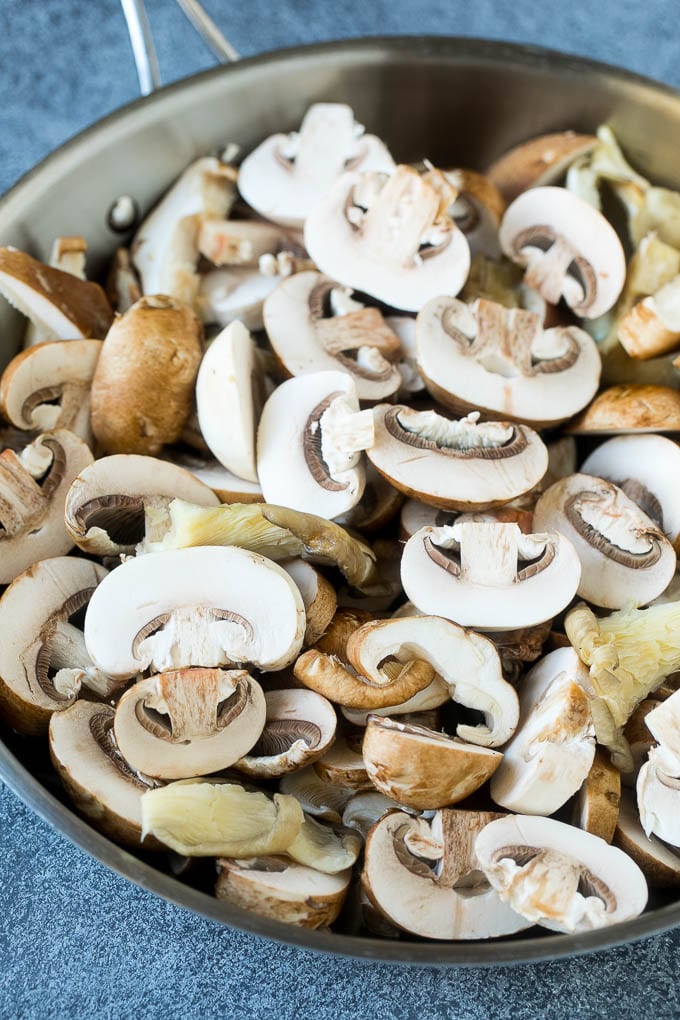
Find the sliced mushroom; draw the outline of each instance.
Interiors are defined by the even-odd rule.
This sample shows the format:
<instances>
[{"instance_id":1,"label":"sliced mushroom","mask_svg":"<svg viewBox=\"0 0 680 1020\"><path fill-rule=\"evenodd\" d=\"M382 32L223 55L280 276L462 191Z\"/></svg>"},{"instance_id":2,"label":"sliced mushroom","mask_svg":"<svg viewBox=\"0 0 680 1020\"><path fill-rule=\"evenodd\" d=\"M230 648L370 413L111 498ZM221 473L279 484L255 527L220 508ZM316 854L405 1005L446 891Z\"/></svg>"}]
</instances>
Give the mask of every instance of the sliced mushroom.
<instances>
[{"instance_id":1,"label":"sliced mushroom","mask_svg":"<svg viewBox=\"0 0 680 1020\"><path fill-rule=\"evenodd\" d=\"M373 785L368 776L361 751L361 738L351 736L337 737L333 745L322 758L313 763L313 767L319 777L325 781L341 788L355 791L360 790L372 789Z\"/></svg>"},{"instance_id":2,"label":"sliced mushroom","mask_svg":"<svg viewBox=\"0 0 680 1020\"><path fill-rule=\"evenodd\" d=\"M617 609L632 601L639 605L647 604L666 588L675 572L676 556L672 546L661 530L623 491L610 482L585 474L575 474L550 486L537 502L534 513L534 521L536 529L557 531L573 544L581 563L581 577L577 592L581 597L598 606Z\"/></svg>"},{"instance_id":3,"label":"sliced mushroom","mask_svg":"<svg viewBox=\"0 0 680 1020\"><path fill-rule=\"evenodd\" d=\"M196 300L199 283L196 267L199 255L198 240L201 225L205 218L227 216L236 194L236 172L233 167L213 157L204 157L190 164L139 227L132 246L133 262L139 273L144 294L163 295L192 305Z\"/></svg>"},{"instance_id":4,"label":"sliced mushroom","mask_svg":"<svg viewBox=\"0 0 680 1020\"><path fill-rule=\"evenodd\" d=\"M0 248L0 292L12 306L30 319L42 336L57 340L70 340L105 336L113 320L113 312L104 292L98 284L81 280L70 273L47 265L12 247Z\"/></svg>"},{"instance_id":5,"label":"sliced mushroom","mask_svg":"<svg viewBox=\"0 0 680 1020\"><path fill-rule=\"evenodd\" d=\"M240 267L232 267L209 270L200 277L200 284L196 305L198 313L205 324L216 324L223 328L238 320L249 332L263 329L263 304L265 300L281 282L284 276L277 265L274 272L263 272L260 268Z\"/></svg>"},{"instance_id":6,"label":"sliced mushroom","mask_svg":"<svg viewBox=\"0 0 680 1020\"><path fill-rule=\"evenodd\" d=\"M680 431L680 392L667 386L639 384L613 386L601 392L583 413L567 429L573 435L612 435L630 433L664 433Z\"/></svg>"},{"instance_id":7,"label":"sliced mushroom","mask_svg":"<svg viewBox=\"0 0 680 1020\"><path fill-rule=\"evenodd\" d=\"M49 724L49 743L51 760L74 806L96 828L115 841L136 849L161 850L163 846L152 836L147 836L142 843L142 820L141 797L144 792L158 785L156 781L132 769L119 751L113 731L114 709L108 705L78 700L65 710L54 713Z\"/></svg>"},{"instance_id":8,"label":"sliced mushroom","mask_svg":"<svg viewBox=\"0 0 680 1020\"><path fill-rule=\"evenodd\" d=\"M360 171L390 171L394 165L388 150L376 136L364 134L364 127L356 122L351 107L338 103L315 103L308 108L298 132L272 135L255 148L243 161L239 175L239 190L250 206L266 218L287 226L301 227L314 206L325 198L329 189L343 172L350 169Z\"/></svg>"},{"instance_id":9,"label":"sliced mushroom","mask_svg":"<svg viewBox=\"0 0 680 1020\"><path fill-rule=\"evenodd\" d=\"M398 716L405 722L412 722L435 730L440 728L440 714L438 710L450 700L450 691L446 682L438 675L431 683L406 701L393 705L365 710L351 709L345 706L341 706L342 715L355 727L365 728L371 715L386 717Z\"/></svg>"},{"instance_id":10,"label":"sliced mushroom","mask_svg":"<svg viewBox=\"0 0 680 1020\"><path fill-rule=\"evenodd\" d=\"M4 635L0 647L0 702L3 718L17 731L28 735L45 733L52 713L66 710L75 700L83 683L97 694L107 696L111 693L110 678L95 667L86 649L82 631L69 619L80 613L87 604L97 586L107 574L104 568L88 561L64 556L44 560L33 565L10 584L0 600L0 629Z\"/></svg>"},{"instance_id":11,"label":"sliced mushroom","mask_svg":"<svg viewBox=\"0 0 680 1020\"><path fill-rule=\"evenodd\" d=\"M266 722L259 737L247 754L236 761L235 768L246 775L264 778L278 777L308 765L324 755L334 741L337 722L335 711L328 700L311 691L293 689L267 691L265 695L266 709Z\"/></svg>"},{"instance_id":12,"label":"sliced mushroom","mask_svg":"<svg viewBox=\"0 0 680 1020\"><path fill-rule=\"evenodd\" d=\"M161 295L145 297L115 321L105 338L93 379L91 393L92 429L103 450L109 453L133 453L154 455L160 452L162 445L178 441L191 410L194 384L202 353L200 324L189 307L174 299Z\"/></svg>"},{"instance_id":13,"label":"sliced mushroom","mask_svg":"<svg viewBox=\"0 0 680 1020\"><path fill-rule=\"evenodd\" d=\"M345 372L316 372L290 379L278 386L264 405L257 434L257 470L265 501L331 519L347 511L357 504L363 493L366 478L360 453L374 442L373 414L370 410L360 411L354 381Z\"/></svg>"},{"instance_id":14,"label":"sliced mushroom","mask_svg":"<svg viewBox=\"0 0 680 1020\"><path fill-rule=\"evenodd\" d=\"M506 903L528 920L554 931L578 933L609 926L638 916L646 906L648 892L644 876L636 864L624 853L598 837L553 819L518 815L498 819L489 823L476 838L475 849L482 870L493 887Z\"/></svg>"},{"instance_id":15,"label":"sliced mushroom","mask_svg":"<svg viewBox=\"0 0 680 1020\"><path fill-rule=\"evenodd\" d=\"M633 797L627 794L621 800L614 841L640 868L650 885L654 887L680 887L680 854L675 853L660 840L653 835L646 835L642 827Z\"/></svg>"},{"instance_id":16,"label":"sliced mushroom","mask_svg":"<svg viewBox=\"0 0 680 1020\"><path fill-rule=\"evenodd\" d=\"M553 426L572 417L592 399L598 387L602 363L596 344L586 332L572 325L544 330L539 314L521 309L507 309L496 302L480 299L469 305L455 298L439 297L427 303L417 317L418 366L430 392L443 406L457 413L478 409L541 427Z\"/></svg>"},{"instance_id":17,"label":"sliced mushroom","mask_svg":"<svg viewBox=\"0 0 680 1020\"><path fill-rule=\"evenodd\" d=\"M445 418L434 411L416 411L403 405L380 405L374 409L375 425L375 444L366 452L372 464L399 491L445 510L475 510L499 506L532 489L544 475L548 464L548 451L538 435L527 426L498 421L479 423L479 412L474 412L458 421Z\"/></svg>"},{"instance_id":18,"label":"sliced mushroom","mask_svg":"<svg viewBox=\"0 0 680 1020\"><path fill-rule=\"evenodd\" d=\"M380 820L369 833L366 846L362 884L372 903L382 916L402 929L425 938L466 940L496 937L520 931L530 926L520 916L502 902L481 873L474 848L475 837L490 820L500 817L494 813L456 810L437 811L430 825L403 812L392 812Z\"/></svg>"},{"instance_id":19,"label":"sliced mushroom","mask_svg":"<svg viewBox=\"0 0 680 1020\"><path fill-rule=\"evenodd\" d=\"M557 304L562 296L578 315L591 320L613 307L624 285L626 270L625 254L616 232L603 215L582 199L562 188L550 187L536 187L525 192L513 201L504 216L499 235L503 251L513 260L526 267L524 282L535 289L551 304Z\"/></svg>"},{"instance_id":20,"label":"sliced mushroom","mask_svg":"<svg viewBox=\"0 0 680 1020\"><path fill-rule=\"evenodd\" d=\"M673 847L680 848L680 768L677 754L662 745L650 749L647 762L641 767L636 784L637 801L641 825L647 836L653 834Z\"/></svg>"},{"instance_id":21,"label":"sliced mushroom","mask_svg":"<svg viewBox=\"0 0 680 1020\"><path fill-rule=\"evenodd\" d=\"M65 521L67 530L78 547L93 555L105 556L133 553L135 546L144 536L145 509L161 497L187 499L196 504L209 507L219 505L219 500L212 490L182 468L155 458L132 454L118 454L99 459L82 470L68 491L65 507Z\"/></svg>"},{"instance_id":22,"label":"sliced mushroom","mask_svg":"<svg viewBox=\"0 0 680 1020\"><path fill-rule=\"evenodd\" d=\"M667 698L659 705L652 709L645 717L645 725L660 745L668 757L677 759L673 772L680 774L680 690L676 690L674 694Z\"/></svg>"},{"instance_id":23,"label":"sliced mushroom","mask_svg":"<svg viewBox=\"0 0 680 1020\"><path fill-rule=\"evenodd\" d=\"M219 548L209 547L186 550L174 550L127 560L107 577L88 607L85 623L86 644L94 662L113 676L126 679L147 668L159 672L193 666L216 667L250 662L262 670L280 670L293 661L300 650L305 626L304 607L296 585L282 568L261 556L235 547Z\"/></svg>"},{"instance_id":24,"label":"sliced mushroom","mask_svg":"<svg viewBox=\"0 0 680 1020\"><path fill-rule=\"evenodd\" d=\"M336 611L337 601L335 590L328 580L310 564L299 558L281 562L283 567L298 587L305 607L306 623L304 642L306 646L314 645L328 629Z\"/></svg>"},{"instance_id":25,"label":"sliced mushroom","mask_svg":"<svg viewBox=\"0 0 680 1020\"><path fill-rule=\"evenodd\" d=\"M87 241L81 236L58 236L53 243L49 260L49 266L63 271L72 275L81 280L86 280L85 261L87 250ZM50 331L40 327L34 322L29 320L24 333L24 347L27 348L39 343L53 339Z\"/></svg>"},{"instance_id":26,"label":"sliced mushroom","mask_svg":"<svg viewBox=\"0 0 680 1020\"><path fill-rule=\"evenodd\" d=\"M343 812L346 805L353 795L351 789L340 787L329 781L324 780L311 765L282 776L279 783L279 789L281 793L292 795L298 800L306 815L312 816L336 824L348 824L343 821Z\"/></svg>"},{"instance_id":27,"label":"sliced mushroom","mask_svg":"<svg viewBox=\"0 0 680 1020\"><path fill-rule=\"evenodd\" d=\"M468 243L447 212L448 202L424 175L403 164L391 174L349 172L343 175L311 211L305 223L305 245L311 257L323 273L347 286L356 288L398 309L417 312L426 301L442 293L456 294L464 284L470 266L470 255Z\"/></svg>"},{"instance_id":28,"label":"sliced mushroom","mask_svg":"<svg viewBox=\"0 0 680 1020\"><path fill-rule=\"evenodd\" d=\"M348 662L347 653L347 644L351 634L363 624L374 618L371 613L357 608L339 608L335 614L324 634L315 644L315 648L344 662Z\"/></svg>"},{"instance_id":29,"label":"sliced mushroom","mask_svg":"<svg viewBox=\"0 0 680 1020\"><path fill-rule=\"evenodd\" d=\"M409 539L404 549L401 568L403 586L408 597L421 612L441 615L460 624L478 629L502 631L534 626L554 617L570 603L579 585L581 569L577 553L569 538L565 538L554 522L537 523L533 535L524 535L517 524L467 521L450 526L423 528Z\"/></svg>"},{"instance_id":30,"label":"sliced mushroom","mask_svg":"<svg viewBox=\"0 0 680 1020\"><path fill-rule=\"evenodd\" d=\"M592 135L578 134L573 131L565 131L538 136L513 147L494 162L486 171L486 175L501 192L506 201L510 202L529 188L554 183L562 177L573 162L591 152L597 144L597 138Z\"/></svg>"},{"instance_id":31,"label":"sliced mushroom","mask_svg":"<svg viewBox=\"0 0 680 1020\"><path fill-rule=\"evenodd\" d=\"M253 219L224 219L215 217L203 219L198 236L198 251L215 266L258 266L262 256L269 255L275 256L283 252L304 255L301 237L297 231L283 229L274 223Z\"/></svg>"},{"instance_id":32,"label":"sliced mushroom","mask_svg":"<svg viewBox=\"0 0 680 1020\"><path fill-rule=\"evenodd\" d=\"M112 259L106 285L106 293L112 307L120 316L126 312L143 296L139 279L132 263L129 249L122 247L117 249Z\"/></svg>"},{"instance_id":33,"label":"sliced mushroom","mask_svg":"<svg viewBox=\"0 0 680 1020\"><path fill-rule=\"evenodd\" d=\"M224 858L217 859L218 877L214 892L217 899L261 916L315 930L330 925L337 919L349 889L351 869L334 874L325 874L313 868L303 866L283 857L272 855L243 860Z\"/></svg>"},{"instance_id":34,"label":"sliced mushroom","mask_svg":"<svg viewBox=\"0 0 680 1020\"><path fill-rule=\"evenodd\" d=\"M498 229L506 208L506 202L498 188L487 176L471 170L458 168L442 172L448 184L454 189L455 197L448 210L456 224L466 236L472 256L480 254L496 259L500 256L500 246L498 240Z\"/></svg>"},{"instance_id":35,"label":"sliced mushroom","mask_svg":"<svg viewBox=\"0 0 680 1020\"><path fill-rule=\"evenodd\" d=\"M644 298L633 307L623 318L618 326L618 339L630 357L644 360L662 355L676 350L680 344L680 317L678 304L680 297L680 275L661 287L655 294Z\"/></svg>"},{"instance_id":36,"label":"sliced mushroom","mask_svg":"<svg viewBox=\"0 0 680 1020\"><path fill-rule=\"evenodd\" d=\"M212 490L223 503L258 503L262 501L262 492L259 483L248 482L229 471L214 458L202 456L193 452L180 451L175 449L164 452L164 457L174 464L190 473L197 479Z\"/></svg>"},{"instance_id":37,"label":"sliced mushroom","mask_svg":"<svg viewBox=\"0 0 680 1020\"><path fill-rule=\"evenodd\" d=\"M592 767L578 794L574 811L573 820L580 828L603 839L609 844L613 841L618 822L621 797L621 773L611 763L602 750L597 749Z\"/></svg>"},{"instance_id":38,"label":"sliced mushroom","mask_svg":"<svg viewBox=\"0 0 680 1020\"><path fill-rule=\"evenodd\" d=\"M355 792L345 806L342 816L342 822L344 826L356 829L366 839L371 828L390 811L404 809L393 799L375 790Z\"/></svg>"},{"instance_id":39,"label":"sliced mushroom","mask_svg":"<svg viewBox=\"0 0 680 1020\"><path fill-rule=\"evenodd\" d=\"M317 649L309 649L300 656L294 665L294 676L306 687L332 700L339 705L366 711L386 707L409 699L429 685L434 678L434 669L426 662L417 660L405 663L393 662L396 669L384 672L376 683L353 671L334 656L325 654Z\"/></svg>"}]
</instances>

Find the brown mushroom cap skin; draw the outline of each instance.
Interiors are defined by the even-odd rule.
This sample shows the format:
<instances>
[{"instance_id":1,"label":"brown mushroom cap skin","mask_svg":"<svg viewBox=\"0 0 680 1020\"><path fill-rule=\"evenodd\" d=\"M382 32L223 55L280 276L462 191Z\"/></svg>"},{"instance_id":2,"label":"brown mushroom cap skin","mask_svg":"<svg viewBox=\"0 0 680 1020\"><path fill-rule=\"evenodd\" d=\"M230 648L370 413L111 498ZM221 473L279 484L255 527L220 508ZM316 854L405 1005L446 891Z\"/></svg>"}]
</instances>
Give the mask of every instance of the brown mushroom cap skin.
<instances>
[{"instance_id":1,"label":"brown mushroom cap skin","mask_svg":"<svg viewBox=\"0 0 680 1020\"><path fill-rule=\"evenodd\" d=\"M91 409L93 432L104 452L157 455L163 446L177 441L191 412L194 385L202 354L201 324L189 306L171 298L160 295L144 297L115 322L106 336L92 384Z\"/></svg>"},{"instance_id":2,"label":"brown mushroom cap skin","mask_svg":"<svg viewBox=\"0 0 680 1020\"><path fill-rule=\"evenodd\" d=\"M486 171L486 175L499 190L508 203L530 187L554 182L566 171L571 162L591 151L597 143L597 138L592 135L578 134L572 131L567 131L541 135L511 148L492 163Z\"/></svg>"},{"instance_id":3,"label":"brown mushroom cap skin","mask_svg":"<svg viewBox=\"0 0 680 1020\"><path fill-rule=\"evenodd\" d=\"M617 826L621 794L621 774L611 763L608 755L598 748L591 769L577 797L577 805L575 811L575 822L588 832L600 837L608 843L612 842Z\"/></svg>"},{"instance_id":4,"label":"brown mushroom cap skin","mask_svg":"<svg viewBox=\"0 0 680 1020\"><path fill-rule=\"evenodd\" d=\"M647 837L640 822L637 808L632 795L626 793L621 800L619 815L614 837L614 843L632 858L644 874L651 886L658 888L680 887L680 856L653 834Z\"/></svg>"},{"instance_id":5,"label":"brown mushroom cap skin","mask_svg":"<svg viewBox=\"0 0 680 1020\"><path fill-rule=\"evenodd\" d=\"M614 385L600 393L584 412L568 426L567 431L574 435L612 435L630 433L664 433L680 431L680 393L668 386L645 384Z\"/></svg>"}]
</instances>

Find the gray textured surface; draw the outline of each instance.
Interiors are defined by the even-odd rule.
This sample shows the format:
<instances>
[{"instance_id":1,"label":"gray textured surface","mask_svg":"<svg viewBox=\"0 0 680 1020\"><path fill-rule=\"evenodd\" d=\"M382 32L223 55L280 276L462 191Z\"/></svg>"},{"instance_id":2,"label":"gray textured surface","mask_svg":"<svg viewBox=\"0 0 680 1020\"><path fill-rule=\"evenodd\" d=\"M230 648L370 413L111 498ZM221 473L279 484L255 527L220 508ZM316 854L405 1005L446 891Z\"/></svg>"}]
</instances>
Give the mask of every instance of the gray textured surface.
<instances>
[{"instance_id":1,"label":"gray textured surface","mask_svg":"<svg viewBox=\"0 0 680 1020\"><path fill-rule=\"evenodd\" d=\"M555 1018L627 1015L667 1018L680 1016L678 993L680 932L586 958L513 970L410 970L322 958L232 932L173 907L126 883L49 830L8 791L0 788L0 1018L165 1017L289 1018L305 1014L319 1018L369 1017ZM541 44L617 63L677 86L680 80L673 0L585 2L477 0L438 0L424 4L398 0L231 3L208 0L206 5L243 54L324 38L363 34L427 32L488 36ZM136 95L136 80L117 0L0 0L0 192L56 145L87 124ZM213 63L170 0L147 0L166 82Z\"/></svg>"}]
</instances>

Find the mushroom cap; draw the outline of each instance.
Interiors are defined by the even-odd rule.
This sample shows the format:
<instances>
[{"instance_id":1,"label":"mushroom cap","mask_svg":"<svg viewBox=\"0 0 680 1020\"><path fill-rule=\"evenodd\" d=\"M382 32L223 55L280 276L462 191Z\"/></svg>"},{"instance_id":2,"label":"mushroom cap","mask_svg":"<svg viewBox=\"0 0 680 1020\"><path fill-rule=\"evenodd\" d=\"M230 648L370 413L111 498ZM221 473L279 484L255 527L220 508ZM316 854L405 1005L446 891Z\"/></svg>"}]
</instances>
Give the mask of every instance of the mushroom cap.
<instances>
[{"instance_id":1,"label":"mushroom cap","mask_svg":"<svg viewBox=\"0 0 680 1020\"><path fill-rule=\"evenodd\" d=\"M147 456L132 454L116 454L98 459L81 471L68 490L65 506L65 521L67 530L78 547L87 553L103 556L134 552L134 546L144 537L144 513L146 505L152 505L160 498L180 498L202 506L219 506L219 500L213 491L187 471L171 463Z\"/></svg>"},{"instance_id":2,"label":"mushroom cap","mask_svg":"<svg viewBox=\"0 0 680 1020\"><path fill-rule=\"evenodd\" d=\"M576 435L612 435L630 433L664 433L680 431L680 393L668 386L645 384L627 384L612 386L600 393L589 406L568 428L569 433Z\"/></svg>"},{"instance_id":3,"label":"mushroom cap","mask_svg":"<svg viewBox=\"0 0 680 1020\"><path fill-rule=\"evenodd\" d=\"M356 829L365 840L371 827L390 811L400 811L404 809L396 801L374 789L354 793L347 802L342 813L342 824L346 827Z\"/></svg>"},{"instance_id":4,"label":"mushroom cap","mask_svg":"<svg viewBox=\"0 0 680 1020\"><path fill-rule=\"evenodd\" d=\"M680 536L680 446L666 437L650 434L618 436L606 441L590 454L583 463L581 472L608 480L620 487L659 527L675 546Z\"/></svg>"},{"instance_id":5,"label":"mushroom cap","mask_svg":"<svg viewBox=\"0 0 680 1020\"><path fill-rule=\"evenodd\" d=\"M266 706L266 721L256 743L235 764L235 768L246 775L265 778L277 777L307 766L324 755L334 741L338 718L330 701L315 692L294 688L268 691L264 694Z\"/></svg>"},{"instance_id":6,"label":"mushroom cap","mask_svg":"<svg viewBox=\"0 0 680 1020\"><path fill-rule=\"evenodd\" d=\"M306 646L314 645L326 632L337 610L337 599L335 590L329 581L311 564L300 558L282 561L282 566L294 581L300 592L305 607L306 623L304 642Z\"/></svg>"},{"instance_id":7,"label":"mushroom cap","mask_svg":"<svg viewBox=\"0 0 680 1020\"><path fill-rule=\"evenodd\" d=\"M211 342L202 359L196 380L196 401L199 425L205 442L217 460L236 475L254 483L258 482L255 448L255 435L263 398L263 380L252 337L246 328L238 321L233 321Z\"/></svg>"},{"instance_id":8,"label":"mushroom cap","mask_svg":"<svg viewBox=\"0 0 680 1020\"><path fill-rule=\"evenodd\" d=\"M539 291L548 302L557 304L561 295L577 314L589 319L602 315L614 305L623 287L626 273L626 261L621 243L614 229L605 217L584 200L563 188L553 187L534 187L518 196L507 209L500 227L499 238L503 252L519 264L529 266L524 281Z\"/></svg>"},{"instance_id":9,"label":"mushroom cap","mask_svg":"<svg viewBox=\"0 0 680 1020\"><path fill-rule=\"evenodd\" d=\"M489 748L465 743L459 739L419 726L370 715L361 748L368 777L378 790L403 805L423 810L444 807L459 802L481 787L493 774L501 762L502 754Z\"/></svg>"},{"instance_id":10,"label":"mushroom cap","mask_svg":"<svg viewBox=\"0 0 680 1020\"><path fill-rule=\"evenodd\" d=\"M376 136L363 134L361 126L356 124L351 107L338 103L315 103L306 112L298 132L291 134L276 134L267 138L243 160L239 173L239 190L250 206L266 218L287 226L301 227L314 206L325 198L329 189L348 166L364 171L391 171L394 163L386 147Z\"/></svg>"},{"instance_id":11,"label":"mushroom cap","mask_svg":"<svg viewBox=\"0 0 680 1020\"><path fill-rule=\"evenodd\" d=\"M511 815L490 822L477 837L475 847L480 866L502 899L528 920L554 931L578 933L615 924L638 916L646 906L648 891L644 876L636 864L622 851L607 844L602 838L553 819L522 815Z\"/></svg>"},{"instance_id":12,"label":"mushroom cap","mask_svg":"<svg viewBox=\"0 0 680 1020\"><path fill-rule=\"evenodd\" d=\"M498 259L501 255L498 237L498 228L507 204L498 188L488 177L475 171L461 168L443 171L444 178L454 190L455 197L448 210L457 226L462 230L468 241L472 257L480 253L492 259Z\"/></svg>"},{"instance_id":13,"label":"mushroom cap","mask_svg":"<svg viewBox=\"0 0 680 1020\"><path fill-rule=\"evenodd\" d=\"M114 322L105 339L95 371L91 391L91 416L93 432L103 450L110 453L158 454L163 445L178 441L191 409L194 384L202 353L201 325L188 305L162 294L143 298Z\"/></svg>"},{"instance_id":14,"label":"mushroom cap","mask_svg":"<svg viewBox=\"0 0 680 1020\"><path fill-rule=\"evenodd\" d=\"M574 811L574 822L581 828L604 839L608 843L612 843L618 823L621 797L621 773L612 764L608 756L598 747L591 769L578 794Z\"/></svg>"},{"instance_id":15,"label":"mushroom cap","mask_svg":"<svg viewBox=\"0 0 680 1020\"><path fill-rule=\"evenodd\" d=\"M541 135L513 147L493 162L486 171L486 175L501 192L506 201L510 202L528 188L555 182L564 174L572 162L590 153L597 144L597 137L593 135L578 134L572 130Z\"/></svg>"},{"instance_id":16,"label":"mushroom cap","mask_svg":"<svg viewBox=\"0 0 680 1020\"><path fill-rule=\"evenodd\" d=\"M113 734L114 709L108 705L79 700L64 711L55 713L50 720L49 733L50 758L62 782L78 811L88 819L92 825L114 840L136 849L161 850L163 846L152 836L147 836L142 843L142 825L141 798L143 793L155 785L154 781L139 775L124 759L117 748Z\"/></svg>"},{"instance_id":17,"label":"mushroom cap","mask_svg":"<svg viewBox=\"0 0 680 1020\"><path fill-rule=\"evenodd\" d=\"M434 669L426 662L409 662L400 667L395 678L380 675L379 682L367 681L365 677L353 673L334 656L323 653L316 649L310 649L297 659L294 669L294 676L306 687L327 697L339 705L368 711L389 706L409 699L429 685L434 677Z\"/></svg>"},{"instance_id":18,"label":"mushroom cap","mask_svg":"<svg viewBox=\"0 0 680 1020\"><path fill-rule=\"evenodd\" d=\"M305 626L304 606L299 591L287 573L276 564L255 553L233 547L208 546L147 554L127 561L110 574L87 609L84 638L93 661L113 677L131 677L145 669L163 670L194 666L210 667L250 662L263 670L280 670L293 661L301 647Z\"/></svg>"},{"instance_id":19,"label":"mushroom cap","mask_svg":"<svg viewBox=\"0 0 680 1020\"><path fill-rule=\"evenodd\" d=\"M175 450L166 451L164 455L172 463L188 472L201 482L212 490L221 502L230 503L256 503L262 501L262 493L259 483L249 482L238 477L227 469L214 458L205 458L199 455Z\"/></svg>"},{"instance_id":20,"label":"mushroom cap","mask_svg":"<svg viewBox=\"0 0 680 1020\"><path fill-rule=\"evenodd\" d=\"M556 530L573 544L581 563L581 577L578 589L579 596L596 605L617 610L634 600L637 605L646 605L664 591L675 572L676 556L672 545L649 517L620 489L610 482L585 474L574 474L551 485L537 502L534 513L534 525L538 530Z\"/></svg>"},{"instance_id":21,"label":"mushroom cap","mask_svg":"<svg viewBox=\"0 0 680 1020\"><path fill-rule=\"evenodd\" d=\"M89 400L89 389L102 345L100 340L85 339L65 341L54 341L38 344L19 353L7 364L0 381L0 412L15 427L25 430L67 428L86 442L91 443Z\"/></svg>"},{"instance_id":22,"label":"mushroom cap","mask_svg":"<svg viewBox=\"0 0 680 1020\"><path fill-rule=\"evenodd\" d=\"M474 850L474 837L488 821L499 816L491 813L445 810L436 814L432 826L401 811L389 813L374 825L367 837L362 884L372 903L394 925L425 938L466 940L496 937L511 934L529 926L521 917L502 902L495 891L481 878ZM437 845L438 839L437 828L445 833L434 870L431 859L422 859L415 853L428 838Z\"/></svg>"},{"instance_id":23,"label":"mushroom cap","mask_svg":"<svg viewBox=\"0 0 680 1020\"><path fill-rule=\"evenodd\" d=\"M344 735L336 738L335 742L322 758L313 763L313 767L319 777L325 781L338 787L354 791L372 789L373 785L367 773L361 750L361 738L354 735Z\"/></svg>"},{"instance_id":24,"label":"mushroom cap","mask_svg":"<svg viewBox=\"0 0 680 1020\"><path fill-rule=\"evenodd\" d=\"M418 366L431 394L447 408L456 412L473 409L542 427L549 427L571 418L596 395L601 372L601 358L595 341L583 330L573 326L544 329L538 314L520 309L508 309L496 302L480 299L469 305L455 298L437 297L423 307L417 317Z\"/></svg>"},{"instance_id":25,"label":"mushroom cap","mask_svg":"<svg viewBox=\"0 0 680 1020\"><path fill-rule=\"evenodd\" d=\"M651 886L658 887L680 886L680 855L675 853L660 840L653 835L646 835L640 823L638 811L633 798L630 794L624 794L621 800L614 838L615 844L631 857L640 868Z\"/></svg>"},{"instance_id":26,"label":"mushroom cap","mask_svg":"<svg viewBox=\"0 0 680 1020\"><path fill-rule=\"evenodd\" d=\"M440 214L440 198L435 189L411 167L399 166L391 175L363 174L356 171L345 173L310 212L305 223L305 245L312 259L323 273L345 285L358 289L399 310L418 311L426 301L442 293L458 293L466 279L470 263L469 247L464 235L447 215Z\"/></svg>"},{"instance_id":27,"label":"mushroom cap","mask_svg":"<svg viewBox=\"0 0 680 1020\"><path fill-rule=\"evenodd\" d=\"M408 540L404 549L401 566L402 583L409 599L423 613L442 615L462 625L485 630L502 631L534 626L554 617L566 607L575 595L580 581L581 567L575 547L553 522L535 522L533 535L522 535L517 524L467 521L438 528L424 527Z\"/></svg>"},{"instance_id":28,"label":"mushroom cap","mask_svg":"<svg viewBox=\"0 0 680 1020\"><path fill-rule=\"evenodd\" d=\"M374 408L375 443L366 453L374 467L396 488L404 494L445 510L481 510L499 506L529 491L540 481L548 466L548 451L537 433L524 425L505 422L478 422L474 414L454 422L432 411L417 412L403 405L382 405Z\"/></svg>"},{"instance_id":29,"label":"mushroom cap","mask_svg":"<svg viewBox=\"0 0 680 1020\"><path fill-rule=\"evenodd\" d=\"M678 760L675 754L668 754L662 745L650 749L647 762L640 769L636 783L637 803L642 827L647 835L653 834L671 846L680 848L680 778L678 774Z\"/></svg>"}]
</instances>

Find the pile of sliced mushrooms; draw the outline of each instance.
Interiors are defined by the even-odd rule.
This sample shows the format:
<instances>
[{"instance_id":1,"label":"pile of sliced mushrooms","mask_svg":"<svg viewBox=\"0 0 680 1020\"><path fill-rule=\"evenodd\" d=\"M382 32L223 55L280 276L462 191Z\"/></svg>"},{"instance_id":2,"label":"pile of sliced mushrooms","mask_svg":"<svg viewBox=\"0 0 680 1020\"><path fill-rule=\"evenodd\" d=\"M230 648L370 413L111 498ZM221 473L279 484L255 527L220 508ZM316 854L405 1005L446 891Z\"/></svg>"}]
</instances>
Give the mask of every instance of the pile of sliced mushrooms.
<instances>
[{"instance_id":1,"label":"pile of sliced mushrooms","mask_svg":"<svg viewBox=\"0 0 680 1020\"><path fill-rule=\"evenodd\" d=\"M578 934L636 917L657 889L680 884L680 486L680 194L655 186L629 166L608 126L591 137L567 131L521 143L481 174L465 168L403 165L340 104L316 104L295 133L272 136L235 165L234 151L193 161L114 258L104 287L85 278L86 240L57 237L47 265L14 248L0 249L0 294L27 317L25 345L1 376L0 534L0 714L23 738L48 738L51 760L75 809L103 833L188 882L209 882L219 900L294 924L393 938L464 940L505 937L534 927Z\"/></svg>"}]
</instances>

